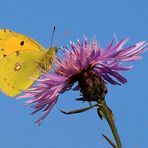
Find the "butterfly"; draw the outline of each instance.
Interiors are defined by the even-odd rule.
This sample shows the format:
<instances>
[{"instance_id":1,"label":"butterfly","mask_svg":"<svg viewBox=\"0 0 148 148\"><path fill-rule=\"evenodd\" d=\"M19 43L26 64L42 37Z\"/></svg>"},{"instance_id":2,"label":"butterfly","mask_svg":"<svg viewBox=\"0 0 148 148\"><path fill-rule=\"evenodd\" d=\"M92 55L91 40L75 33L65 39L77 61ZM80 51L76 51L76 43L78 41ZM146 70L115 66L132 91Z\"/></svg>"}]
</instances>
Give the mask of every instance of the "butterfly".
<instances>
[{"instance_id":1,"label":"butterfly","mask_svg":"<svg viewBox=\"0 0 148 148\"><path fill-rule=\"evenodd\" d=\"M0 29L0 90L5 94L9 96L16 96L23 92L25 90L29 88L36 80L38 78L42 75L43 71L48 71L52 69L51 65L55 62L55 58L57 50L57 48L56 47L52 47L47 50L41 45L37 42L31 38L21 34L8 29Z\"/></svg>"}]
</instances>

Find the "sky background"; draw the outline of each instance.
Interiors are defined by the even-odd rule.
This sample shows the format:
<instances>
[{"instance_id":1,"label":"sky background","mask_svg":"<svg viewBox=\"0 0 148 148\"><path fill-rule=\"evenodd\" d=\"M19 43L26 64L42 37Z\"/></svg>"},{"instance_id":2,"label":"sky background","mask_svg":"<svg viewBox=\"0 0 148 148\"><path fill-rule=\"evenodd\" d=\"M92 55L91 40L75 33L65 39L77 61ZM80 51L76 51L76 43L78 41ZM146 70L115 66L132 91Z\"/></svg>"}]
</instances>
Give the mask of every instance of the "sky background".
<instances>
[{"instance_id":1,"label":"sky background","mask_svg":"<svg viewBox=\"0 0 148 148\"><path fill-rule=\"evenodd\" d=\"M131 37L127 45L130 45L136 42L148 39L148 1L146 0L93 0L21 0L0 0L0 28L8 28L29 36L33 38L47 48L49 47L51 39L51 32L54 25L57 27L54 39L54 45L60 47L63 45L69 45L70 40L75 41L78 39L82 40L84 35L87 35L90 39L95 35L102 47L104 47L111 40L114 32L120 40L124 37ZM79 96L79 92L74 92L70 91L60 96L58 102L48 116L44 121L40 127L33 123L39 118L40 113L32 116L30 114L32 110L24 106L24 102L28 99L16 100L1 93L0 96L0 147L3 148L85 148L109 148L111 147L103 138L99 133L104 133L113 140L113 138L108 125L105 120L100 120L97 115L95 108L89 111L81 114L67 116L61 113L58 109L70 110L86 106L88 105L73 100ZM117 128L124 148L144 148L148 147L148 95L147 91L148 73L148 53L144 53L141 61L133 62L134 70L122 73L128 80L127 84L120 86L114 86L108 85L108 89L109 91L106 97L107 102L114 114ZM64 32L68 32L68 36L64 36Z\"/></svg>"}]
</instances>

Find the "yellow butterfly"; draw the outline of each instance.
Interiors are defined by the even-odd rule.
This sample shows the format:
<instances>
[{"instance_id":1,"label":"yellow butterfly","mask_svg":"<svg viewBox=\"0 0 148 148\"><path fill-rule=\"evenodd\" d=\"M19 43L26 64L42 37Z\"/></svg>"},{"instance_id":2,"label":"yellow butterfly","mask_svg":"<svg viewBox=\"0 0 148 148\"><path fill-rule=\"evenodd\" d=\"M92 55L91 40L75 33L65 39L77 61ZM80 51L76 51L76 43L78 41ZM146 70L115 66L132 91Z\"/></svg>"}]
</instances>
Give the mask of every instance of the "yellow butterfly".
<instances>
[{"instance_id":1,"label":"yellow butterfly","mask_svg":"<svg viewBox=\"0 0 148 148\"><path fill-rule=\"evenodd\" d=\"M28 37L10 30L6 29L0 29L0 90L9 96L14 96L18 95L23 91L30 87L35 81L35 79L40 77L43 71L46 71L51 70L51 64L53 64L57 50L57 48L55 47L50 48L47 50L39 44L39 43ZM31 78L36 78L34 79Z\"/></svg>"}]
</instances>

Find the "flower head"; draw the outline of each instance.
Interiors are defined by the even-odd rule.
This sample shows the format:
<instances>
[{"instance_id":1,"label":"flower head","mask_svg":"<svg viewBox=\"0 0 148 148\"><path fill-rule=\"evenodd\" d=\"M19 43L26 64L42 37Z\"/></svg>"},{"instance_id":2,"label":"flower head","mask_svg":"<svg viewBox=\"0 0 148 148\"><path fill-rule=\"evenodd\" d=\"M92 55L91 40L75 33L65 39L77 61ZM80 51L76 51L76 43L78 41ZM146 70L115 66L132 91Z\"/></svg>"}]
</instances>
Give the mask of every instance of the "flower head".
<instances>
[{"instance_id":1,"label":"flower head","mask_svg":"<svg viewBox=\"0 0 148 148\"><path fill-rule=\"evenodd\" d=\"M64 52L64 57L55 59L57 60L55 68L53 73L44 73L42 79L38 80L40 82L35 86L26 91L23 97L29 97L33 98L26 103L35 109L33 113L43 110L44 112L43 116L36 122L39 123L46 117L54 105L57 101L59 95L67 90L71 89L74 83L78 82L76 87L72 90L80 90L83 96L80 100L89 101L94 101L98 100L100 96L105 95L107 91L106 85L104 84L109 83L113 85L119 85L123 84L127 82L126 78L122 76L119 72L128 70L132 69L132 65L127 67L123 66L123 62L138 60L142 57L138 55L148 49L146 47L148 43L144 41L140 42L128 47L124 47L129 38L122 39L119 43L114 44L114 39L108 44L106 48L101 48L95 38L90 44L85 36L82 43L78 39L77 44L70 42L70 48L64 47L62 49L63 54Z\"/></svg>"}]
</instances>

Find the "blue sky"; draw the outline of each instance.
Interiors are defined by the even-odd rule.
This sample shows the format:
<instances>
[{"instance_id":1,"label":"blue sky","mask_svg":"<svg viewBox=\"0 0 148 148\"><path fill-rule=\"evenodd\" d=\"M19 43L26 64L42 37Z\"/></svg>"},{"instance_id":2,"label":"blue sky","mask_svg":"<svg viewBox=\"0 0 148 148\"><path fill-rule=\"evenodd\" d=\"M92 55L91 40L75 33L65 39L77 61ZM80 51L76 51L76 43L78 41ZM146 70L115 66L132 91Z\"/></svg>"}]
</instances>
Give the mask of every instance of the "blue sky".
<instances>
[{"instance_id":1,"label":"blue sky","mask_svg":"<svg viewBox=\"0 0 148 148\"><path fill-rule=\"evenodd\" d=\"M125 1L117 0L64 0L44 0L40 1L34 0L12 0L1 0L0 7L0 28L8 28L29 36L33 38L47 48L50 44L52 27L55 25L57 28L54 38L54 44L58 47L64 45L68 45L70 40L75 41L79 38L81 40L85 34L91 39L94 35L103 47L113 37L113 33L116 33L117 37L120 39L124 37L130 37L129 44L148 39L148 10L147 8L148 4L147 0L123 0ZM0 136L0 147L5 148L85 148L108 148L111 146L100 136L101 131L112 139L113 139L111 132L105 120L101 121L97 116L95 109L81 114L66 116L59 112L59 109L71 110L72 109L79 108L86 105L79 102L75 102L74 98L78 97L80 93L67 92L61 96L58 102L41 126L34 125L34 121L38 118L40 114L32 116L30 114L32 110L24 106L24 100L16 100L13 98L8 97L1 93L0 96L1 100L0 115L1 120L0 125L1 129ZM115 120L124 148L146 148L148 145L148 113L148 96L147 91L148 71L147 67L148 59L148 53L144 53L142 61L134 62L133 61L134 69L122 74L128 79L128 83L122 86L114 86L108 85L109 92L106 98L108 104L114 113L115 117ZM67 36L62 35L66 32L68 32Z\"/></svg>"}]
</instances>

